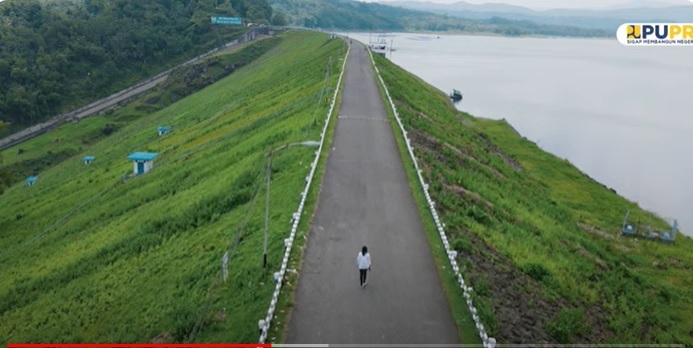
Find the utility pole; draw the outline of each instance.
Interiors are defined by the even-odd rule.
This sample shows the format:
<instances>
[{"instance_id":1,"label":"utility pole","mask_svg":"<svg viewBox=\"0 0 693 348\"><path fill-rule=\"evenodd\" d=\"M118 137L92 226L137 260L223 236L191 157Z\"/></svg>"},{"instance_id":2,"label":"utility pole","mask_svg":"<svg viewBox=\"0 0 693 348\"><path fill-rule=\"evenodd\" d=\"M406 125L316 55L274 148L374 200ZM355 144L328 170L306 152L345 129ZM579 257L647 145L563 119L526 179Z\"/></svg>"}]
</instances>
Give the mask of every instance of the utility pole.
<instances>
[{"instance_id":1,"label":"utility pole","mask_svg":"<svg viewBox=\"0 0 693 348\"><path fill-rule=\"evenodd\" d=\"M271 173L271 158L273 150L270 150L268 154L267 169L266 197L265 222L265 228L263 248L263 269L265 269L267 265L267 254L268 232L269 210L270 189Z\"/></svg>"},{"instance_id":2,"label":"utility pole","mask_svg":"<svg viewBox=\"0 0 693 348\"><path fill-rule=\"evenodd\" d=\"M298 142L294 143L286 144L274 149L270 150L267 155L267 181L266 185L265 218L264 234L263 253L263 269L266 269L267 265L267 258L268 232L269 215L270 197L271 168L271 162L273 153L287 148L296 146L311 147L319 147L321 142L308 140L309 141Z\"/></svg>"}]
</instances>

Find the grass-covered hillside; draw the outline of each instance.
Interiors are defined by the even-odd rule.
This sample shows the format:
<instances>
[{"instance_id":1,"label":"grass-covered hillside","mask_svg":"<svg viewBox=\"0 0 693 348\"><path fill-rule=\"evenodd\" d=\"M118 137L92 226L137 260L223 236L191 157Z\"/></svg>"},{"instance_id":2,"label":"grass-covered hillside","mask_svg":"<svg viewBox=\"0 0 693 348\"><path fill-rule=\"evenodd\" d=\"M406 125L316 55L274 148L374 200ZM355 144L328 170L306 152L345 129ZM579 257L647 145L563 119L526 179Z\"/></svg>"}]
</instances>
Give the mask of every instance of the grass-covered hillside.
<instances>
[{"instance_id":1,"label":"grass-covered hillside","mask_svg":"<svg viewBox=\"0 0 693 348\"><path fill-rule=\"evenodd\" d=\"M97 117L76 126L66 125L41 137L31 139L12 149L4 152L4 156L0 158L0 173L6 173L10 181L19 181L29 176L35 175L87 149L115 132L133 120L160 110L191 94L215 82L252 62L276 46L282 40L278 38L264 38L251 44L247 44L229 53L217 54L195 63L175 68L164 82L139 99L128 104L126 108L115 113L111 110L107 111L109 117ZM4 186L0 180L0 194Z\"/></svg>"},{"instance_id":2,"label":"grass-covered hillside","mask_svg":"<svg viewBox=\"0 0 693 348\"><path fill-rule=\"evenodd\" d=\"M693 346L693 240L679 233L675 244L620 237L620 231L625 212L630 210L632 221L651 221L654 228L667 229L667 223L585 175L568 162L543 151L535 144L519 135L507 122L476 118L456 110L444 94L378 55L376 63L401 115L416 155L450 239L459 253L458 260L466 277L475 289L475 303L490 335L502 343L573 342L590 343L678 343ZM420 213L431 215L423 206Z\"/></svg>"},{"instance_id":3,"label":"grass-covered hillside","mask_svg":"<svg viewBox=\"0 0 693 348\"><path fill-rule=\"evenodd\" d=\"M268 52L218 82L161 110L150 112L146 100L118 109L109 115L93 117L76 124L70 124L20 146L26 155L41 159L50 151L61 153L70 149L68 158L38 173L38 183L27 188L18 180L0 196L0 345L10 342L179 342L188 340L200 342L256 342L257 320L265 315L274 286L272 274L280 264L292 214L296 210L315 149L296 147L273 155L268 270L262 269L266 151L286 143L318 139L328 105L322 93L328 87L334 88L341 64L332 64L331 74L325 74L330 60L336 61L346 53L344 43L316 33L290 33L280 36ZM151 172L134 178L127 156L136 151L158 152ZM230 256L228 281L220 282L221 258L227 250ZM8 162L17 163L17 146L2 153ZM157 126L171 126L171 132L161 138L156 134ZM84 154L97 157L89 166L82 161ZM107 136L102 133L108 123L118 124Z\"/></svg>"}]
</instances>

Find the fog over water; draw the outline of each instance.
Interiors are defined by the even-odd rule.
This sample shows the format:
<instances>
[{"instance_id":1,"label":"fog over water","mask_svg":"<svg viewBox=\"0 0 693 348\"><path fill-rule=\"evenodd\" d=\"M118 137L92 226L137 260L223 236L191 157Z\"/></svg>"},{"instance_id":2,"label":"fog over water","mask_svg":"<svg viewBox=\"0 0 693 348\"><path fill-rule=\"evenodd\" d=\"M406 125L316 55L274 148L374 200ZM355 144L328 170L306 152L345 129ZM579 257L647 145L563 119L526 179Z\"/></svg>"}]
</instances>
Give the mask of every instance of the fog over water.
<instances>
[{"instance_id":1,"label":"fog over water","mask_svg":"<svg viewBox=\"0 0 693 348\"><path fill-rule=\"evenodd\" d=\"M677 219L684 234L693 235L693 136L693 47L627 47L609 39L517 38L471 36L407 34L388 34L385 38L395 49L390 58L395 63L447 93L453 88L461 90L465 98L458 108L475 116L508 120L521 134L557 156L565 158L592 177L615 190L620 194L665 218ZM348 33L350 37L369 43L369 33Z\"/></svg>"}]
</instances>

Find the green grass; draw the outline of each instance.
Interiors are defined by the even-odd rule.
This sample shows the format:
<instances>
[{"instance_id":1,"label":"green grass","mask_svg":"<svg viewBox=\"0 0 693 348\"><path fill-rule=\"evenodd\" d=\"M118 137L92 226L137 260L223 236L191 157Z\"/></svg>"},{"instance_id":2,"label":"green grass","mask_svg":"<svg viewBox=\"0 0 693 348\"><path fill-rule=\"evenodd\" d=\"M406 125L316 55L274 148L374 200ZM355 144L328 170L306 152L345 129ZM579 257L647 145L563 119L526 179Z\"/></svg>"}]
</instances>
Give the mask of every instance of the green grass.
<instances>
[{"instance_id":1,"label":"green grass","mask_svg":"<svg viewBox=\"0 0 693 348\"><path fill-rule=\"evenodd\" d=\"M200 342L256 342L258 318L264 317L274 286L271 273L279 267L283 253L283 241L290 232L289 219L297 206L315 149L297 148L281 152L273 158L268 271L262 270L262 255L265 152L288 142L319 138L322 123L312 124L329 57L343 57L345 50L343 43L315 33L290 33L271 51L220 81L157 112L145 115L133 105L75 124L63 126L58 135L50 133L18 146L26 150L21 156L39 158L57 136L65 141L61 148L73 150L76 155L39 173L39 183L28 189L17 183L0 196L0 244L3 248L0 258L0 344L11 342L147 342L157 337L164 341L190 340ZM125 157L134 151L154 151L160 154L151 173L121 182L133 169ZM78 139L100 130L105 123L120 121L119 130L84 149ZM228 282L219 282L221 257L227 249L231 254ZM154 132L157 125L172 125L172 132L161 138ZM2 153L6 160L16 162L17 146ZM94 163L86 166L80 158L88 153L97 157ZM334 86L341 66L335 63L330 85ZM328 106L321 102L317 111L324 116Z\"/></svg>"},{"instance_id":2,"label":"green grass","mask_svg":"<svg viewBox=\"0 0 693 348\"><path fill-rule=\"evenodd\" d=\"M414 164L407 150L404 138L398 125L384 89L378 78L375 69L372 67L388 116L399 150L409 181L411 190L416 201L425 230L428 242L436 263L439 274L443 282L443 287L451 307L462 343L467 344L478 344L482 343L467 305L462 291L459 286L456 276L452 269L445 249L437 230L433 217L429 208L415 169Z\"/></svg>"},{"instance_id":3,"label":"green grass","mask_svg":"<svg viewBox=\"0 0 693 348\"><path fill-rule=\"evenodd\" d=\"M388 87L411 139L424 176L452 243L461 251L459 261L466 278L471 279L475 290L475 302L491 336L500 338L499 343L530 339L512 331L528 318L517 319L532 312L537 323L523 325L537 337L546 337L554 342L653 343L682 343L693 346L693 270L693 241L680 233L673 245L652 241L628 239L618 236L624 214L629 209L633 220L651 221L653 226L664 229L667 223L588 177L567 161L545 152L515 132L506 122L474 118L455 109L444 94L381 57L376 57L376 62ZM423 217L427 209L419 199Z\"/></svg>"},{"instance_id":4,"label":"green grass","mask_svg":"<svg viewBox=\"0 0 693 348\"><path fill-rule=\"evenodd\" d=\"M25 162L25 166L33 169L29 163L46 157L48 151L55 153L69 152L75 154L83 150L88 144L92 143L91 139L100 136L103 129L109 120L104 117L96 116L87 119L78 123L67 123L39 137L34 138L14 147L7 149L2 152L4 160L3 165L8 166L18 163Z\"/></svg>"},{"instance_id":5,"label":"green grass","mask_svg":"<svg viewBox=\"0 0 693 348\"><path fill-rule=\"evenodd\" d=\"M66 123L44 135L27 141L11 150L4 151L5 160L2 164L9 172L13 181L20 181L29 176L37 174L81 152L87 151L95 144L132 121L158 111L230 74L258 58L276 46L282 39L275 37L268 37L246 44L229 52L218 53L197 63L180 67L174 70L164 82L148 93L132 101L116 113L111 110L106 112L107 116L93 116L82 120L78 123ZM241 101L235 100L235 104Z\"/></svg>"},{"instance_id":6,"label":"green grass","mask_svg":"<svg viewBox=\"0 0 693 348\"><path fill-rule=\"evenodd\" d=\"M315 211L328 157L331 150L331 144L336 126L342 97L342 91L341 86L336 99L334 109L325 135L326 139L320 154L320 159L305 204L302 217L295 236L294 244L291 251L287 268L297 272L287 272L284 279L284 284L277 303L274 320L267 336L266 342L277 343L285 343L288 326L288 322L292 312L300 272L309 231ZM343 55L337 57L333 64L342 68ZM317 115L317 119L324 119L326 113ZM347 63L344 67L346 76ZM332 91L330 98L334 95ZM344 82L343 78L342 87Z\"/></svg>"}]
</instances>

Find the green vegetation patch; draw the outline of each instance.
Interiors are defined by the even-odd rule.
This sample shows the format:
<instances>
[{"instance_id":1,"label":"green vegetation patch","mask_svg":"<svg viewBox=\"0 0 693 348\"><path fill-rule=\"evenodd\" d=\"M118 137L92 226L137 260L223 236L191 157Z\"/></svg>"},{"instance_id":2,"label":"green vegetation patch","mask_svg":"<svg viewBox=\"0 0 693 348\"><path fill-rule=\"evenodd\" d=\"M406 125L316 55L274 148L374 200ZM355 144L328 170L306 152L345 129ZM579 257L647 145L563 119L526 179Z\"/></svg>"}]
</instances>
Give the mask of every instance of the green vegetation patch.
<instances>
[{"instance_id":1,"label":"green vegetation patch","mask_svg":"<svg viewBox=\"0 0 693 348\"><path fill-rule=\"evenodd\" d=\"M0 85L0 118L13 124L4 132L14 131L112 94L137 82L144 76L153 76L204 52L237 38L249 29L244 26L216 26L211 24L210 15L237 16L254 23L268 23L272 16L272 9L265 0L236 0L232 1L202 0L193 2L176 0L116 0L112 1L96 0L75 1L71 0L24 0L20 1L5 1L0 8L0 22L3 29L0 33Z\"/></svg>"},{"instance_id":2,"label":"green vegetation patch","mask_svg":"<svg viewBox=\"0 0 693 348\"><path fill-rule=\"evenodd\" d=\"M282 38L278 37L269 37L245 46L237 51L215 55L194 64L183 66L173 70L166 80L152 92L143 97L135 107L139 110L146 110L153 111L167 106L212 84L257 59L276 46L281 42Z\"/></svg>"},{"instance_id":3,"label":"green vegetation patch","mask_svg":"<svg viewBox=\"0 0 693 348\"><path fill-rule=\"evenodd\" d=\"M163 84L156 87L153 91L138 98L120 109L107 111L107 116L94 116L82 120L77 123L67 123L49 131L42 137L31 139L4 152L5 163L0 163L0 167L5 167L8 181L19 181L31 175L35 175L67 159L80 152L87 151L102 139L111 135L132 121L165 108L177 101L210 85L262 56L282 41L282 37L270 37L248 44L236 51L219 54L192 65L181 67L173 71Z\"/></svg>"},{"instance_id":4,"label":"green vegetation patch","mask_svg":"<svg viewBox=\"0 0 693 348\"><path fill-rule=\"evenodd\" d=\"M314 125L313 110L325 114L329 105L319 98L326 86L334 87L340 66L324 81L329 59L344 56L344 42L313 33L289 33L263 56L208 87L144 118L130 107L62 128L64 139L79 138L118 120L120 129L64 161L40 173L38 182L30 188L15 183L0 198L0 246L0 344L11 342L253 342L257 340L257 319L264 316L275 284L271 275L280 265L284 247L283 242L290 232L289 221L297 206L315 149L294 148L275 154L273 162L267 271L262 269L266 151L289 142L319 139L323 121ZM143 175L132 176L133 164L125 158L135 151L157 152L153 170ZM228 278L223 282L220 265L225 252L229 253ZM171 132L159 138L156 127L171 126ZM97 157L91 165L84 165L81 157L88 154ZM55 136L49 133L31 141L40 144ZM25 143L25 155L42 156Z\"/></svg>"},{"instance_id":5,"label":"green vegetation patch","mask_svg":"<svg viewBox=\"0 0 693 348\"><path fill-rule=\"evenodd\" d=\"M693 241L680 233L675 244L624 238L620 234L624 214L630 209L632 219L651 222L654 228L667 229L666 222L588 177L568 162L543 151L535 144L521 137L507 122L475 118L454 108L447 96L380 56L376 56L376 62L395 102L430 190L454 248L459 251L458 261L465 276L475 288L474 302L489 333L500 342L629 343L674 343L693 344L693 333L689 324L693 321Z\"/></svg>"},{"instance_id":6,"label":"green vegetation patch","mask_svg":"<svg viewBox=\"0 0 693 348\"><path fill-rule=\"evenodd\" d=\"M409 9L398 6L389 6L373 2L349 1L293 0L269 0L275 13L274 21L279 24L285 21L292 25L313 28L370 31L449 31L478 34L491 34L512 36L537 35L591 37L606 37L614 34L606 30L580 28L562 25L539 24L526 20L510 20L502 18L495 18L483 20L476 20L448 15L444 13L439 14Z\"/></svg>"},{"instance_id":7,"label":"green vegetation patch","mask_svg":"<svg viewBox=\"0 0 693 348\"><path fill-rule=\"evenodd\" d=\"M400 153L405 164L404 168L410 181L410 188L419 208L427 239L439 273L446 296L451 306L452 313L456 323L461 342L465 344L481 344L481 340L470 312L458 283L457 277L450 268L447 252L442 243L436 226L430 211L413 163L406 147L405 140L397 123L391 107L385 106ZM377 84L385 105L390 104L382 85L378 80ZM455 248L463 249L467 245L461 237L453 242ZM372 73L376 74L374 68ZM466 266L462 265L461 270Z\"/></svg>"}]
</instances>

